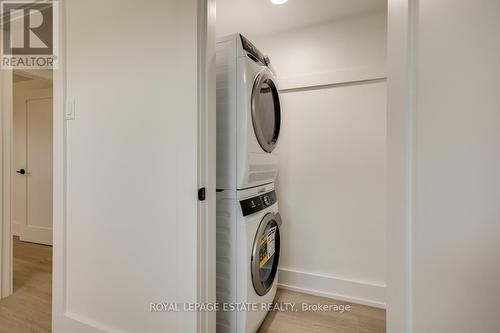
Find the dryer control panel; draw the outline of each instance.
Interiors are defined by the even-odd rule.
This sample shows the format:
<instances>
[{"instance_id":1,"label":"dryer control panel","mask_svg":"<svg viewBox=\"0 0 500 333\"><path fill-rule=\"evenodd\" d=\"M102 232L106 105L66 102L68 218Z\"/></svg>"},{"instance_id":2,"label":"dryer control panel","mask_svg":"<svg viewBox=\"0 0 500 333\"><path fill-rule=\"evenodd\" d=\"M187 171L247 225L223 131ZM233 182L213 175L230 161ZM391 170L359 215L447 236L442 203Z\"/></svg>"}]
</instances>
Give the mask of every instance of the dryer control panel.
<instances>
[{"instance_id":1,"label":"dryer control panel","mask_svg":"<svg viewBox=\"0 0 500 333\"><path fill-rule=\"evenodd\" d=\"M269 64L269 58L267 57L250 42L247 38L240 34L241 39L243 48L246 51L250 54L251 54L253 58L256 58L254 60L258 61L263 64L261 65L268 66Z\"/></svg>"},{"instance_id":2,"label":"dryer control panel","mask_svg":"<svg viewBox=\"0 0 500 333\"><path fill-rule=\"evenodd\" d=\"M243 216L247 216L258 212L268 207L273 205L277 200L275 191L273 191L254 197L240 201L241 209L242 207Z\"/></svg>"}]
</instances>

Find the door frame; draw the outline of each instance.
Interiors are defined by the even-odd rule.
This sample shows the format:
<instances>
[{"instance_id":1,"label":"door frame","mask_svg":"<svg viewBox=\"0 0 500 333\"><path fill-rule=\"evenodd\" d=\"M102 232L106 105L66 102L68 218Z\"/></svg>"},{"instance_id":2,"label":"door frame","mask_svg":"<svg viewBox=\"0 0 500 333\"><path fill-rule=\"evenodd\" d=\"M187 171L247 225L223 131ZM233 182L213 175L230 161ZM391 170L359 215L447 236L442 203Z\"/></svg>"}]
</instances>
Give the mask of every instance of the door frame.
<instances>
[{"instance_id":1,"label":"door frame","mask_svg":"<svg viewBox=\"0 0 500 333\"><path fill-rule=\"evenodd\" d=\"M216 135L215 103L216 99L215 84L216 79L215 72L215 0L197 0L198 10L198 105L198 185L206 188L207 200L198 202L198 227L197 294L198 302L207 303L216 303L215 289L215 197L216 187L215 183ZM53 72L54 121L53 132L53 252L53 285L65 287L64 267L66 259L65 253L66 207L66 85L65 0L59 0L58 12L59 18L59 69ZM12 237L11 212L12 128L12 114L13 110L12 99L12 70L0 70L0 121L0 143L2 159L0 167L0 185L2 189L0 193L0 299L9 296L12 292ZM215 312L199 312L197 316L197 332L215 332ZM54 287L52 304L53 322L54 315L66 313L65 292Z\"/></svg>"},{"instance_id":2,"label":"door frame","mask_svg":"<svg viewBox=\"0 0 500 333\"><path fill-rule=\"evenodd\" d=\"M206 201L198 201L198 235L197 268L198 274L197 281L197 302L201 304L216 304L216 298L216 48L216 0L198 0L198 131L198 182L199 188L206 188ZM197 312L197 332L216 333L216 313L212 311Z\"/></svg>"},{"instance_id":3,"label":"door frame","mask_svg":"<svg viewBox=\"0 0 500 333\"><path fill-rule=\"evenodd\" d=\"M418 0L388 0L388 51L387 72L388 76L387 123L387 200L387 286L386 290L387 328L387 333L414 333L414 273L415 251L414 247L415 203L415 132L417 59Z\"/></svg>"},{"instance_id":4,"label":"door frame","mask_svg":"<svg viewBox=\"0 0 500 333\"><path fill-rule=\"evenodd\" d=\"M2 189L0 192L1 224L0 229L0 298L7 297L12 294L13 289L12 262L13 262L12 247L11 195L12 188L11 186L12 158L13 96L13 70L0 70L0 105L1 109L0 119L1 123L0 130L0 146L2 150L2 160L0 163L0 185Z\"/></svg>"}]
</instances>

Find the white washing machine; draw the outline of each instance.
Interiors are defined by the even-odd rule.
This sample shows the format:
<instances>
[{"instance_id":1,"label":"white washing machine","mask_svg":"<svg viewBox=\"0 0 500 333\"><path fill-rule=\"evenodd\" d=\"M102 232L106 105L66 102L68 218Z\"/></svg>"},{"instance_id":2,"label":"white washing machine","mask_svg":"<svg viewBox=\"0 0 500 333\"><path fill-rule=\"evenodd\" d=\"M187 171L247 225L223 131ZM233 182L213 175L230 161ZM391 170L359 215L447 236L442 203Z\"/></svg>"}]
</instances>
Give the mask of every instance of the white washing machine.
<instances>
[{"instance_id":1,"label":"white washing machine","mask_svg":"<svg viewBox=\"0 0 500 333\"><path fill-rule=\"evenodd\" d=\"M216 44L217 68L217 189L244 189L268 183L275 181L278 171L278 157L275 149L279 138L281 122L281 105L276 78L268 58L261 53L253 44L240 34L236 34L220 39Z\"/></svg>"},{"instance_id":2,"label":"white washing machine","mask_svg":"<svg viewBox=\"0 0 500 333\"><path fill-rule=\"evenodd\" d=\"M280 251L280 230L282 223L278 210L278 205L273 183L241 191L230 190L218 191L217 197L217 301L220 306L217 316L217 333L256 333L267 313L267 309L261 305L272 304L277 290L278 270ZM251 304L257 308L231 308L230 305L240 305Z\"/></svg>"}]
</instances>

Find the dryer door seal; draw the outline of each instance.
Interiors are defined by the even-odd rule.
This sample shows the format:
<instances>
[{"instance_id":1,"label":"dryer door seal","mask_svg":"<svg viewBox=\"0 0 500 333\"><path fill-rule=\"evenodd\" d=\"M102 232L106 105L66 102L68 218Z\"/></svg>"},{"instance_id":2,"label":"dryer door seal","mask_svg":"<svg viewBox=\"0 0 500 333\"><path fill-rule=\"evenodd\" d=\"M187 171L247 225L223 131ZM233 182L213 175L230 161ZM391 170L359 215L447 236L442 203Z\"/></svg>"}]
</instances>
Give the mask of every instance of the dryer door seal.
<instances>
[{"instance_id":1,"label":"dryer door seal","mask_svg":"<svg viewBox=\"0 0 500 333\"><path fill-rule=\"evenodd\" d=\"M252 119L255 135L260 145L265 152L271 153L274 149L277 143L279 137L281 124L281 105L277 86L272 76L266 72L262 72L257 77L254 84L252 92L252 103L251 107L252 111Z\"/></svg>"},{"instance_id":2,"label":"dryer door seal","mask_svg":"<svg viewBox=\"0 0 500 333\"><path fill-rule=\"evenodd\" d=\"M251 268L252 280L255 291L258 295L263 296L267 294L272 287L277 276L278 270L280 251L280 227L282 223L281 218L279 214L269 213L262 219L255 237L252 251Z\"/></svg>"}]
</instances>

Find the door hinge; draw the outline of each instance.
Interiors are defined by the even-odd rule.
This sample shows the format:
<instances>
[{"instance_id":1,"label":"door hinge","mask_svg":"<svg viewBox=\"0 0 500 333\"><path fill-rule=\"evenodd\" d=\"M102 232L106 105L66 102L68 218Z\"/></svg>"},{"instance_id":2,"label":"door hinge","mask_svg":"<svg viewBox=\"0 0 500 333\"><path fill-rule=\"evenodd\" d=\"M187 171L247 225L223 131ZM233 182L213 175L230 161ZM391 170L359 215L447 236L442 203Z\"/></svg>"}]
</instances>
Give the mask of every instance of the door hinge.
<instances>
[{"instance_id":1,"label":"door hinge","mask_svg":"<svg viewBox=\"0 0 500 333\"><path fill-rule=\"evenodd\" d=\"M205 187L198 189L198 197L199 201L205 201L206 199L206 191Z\"/></svg>"}]
</instances>

